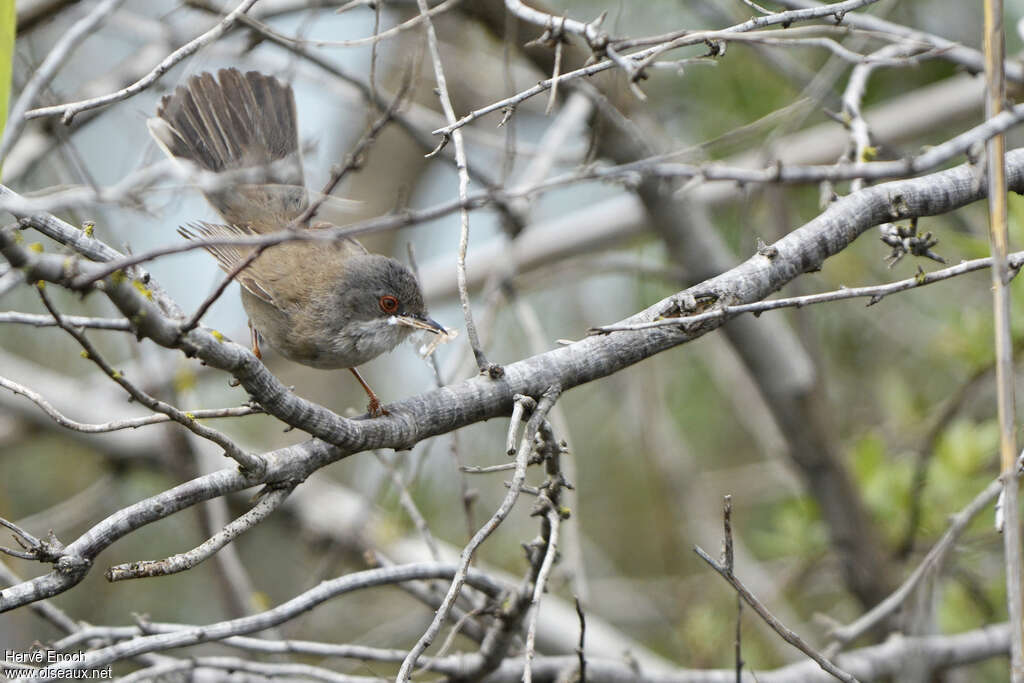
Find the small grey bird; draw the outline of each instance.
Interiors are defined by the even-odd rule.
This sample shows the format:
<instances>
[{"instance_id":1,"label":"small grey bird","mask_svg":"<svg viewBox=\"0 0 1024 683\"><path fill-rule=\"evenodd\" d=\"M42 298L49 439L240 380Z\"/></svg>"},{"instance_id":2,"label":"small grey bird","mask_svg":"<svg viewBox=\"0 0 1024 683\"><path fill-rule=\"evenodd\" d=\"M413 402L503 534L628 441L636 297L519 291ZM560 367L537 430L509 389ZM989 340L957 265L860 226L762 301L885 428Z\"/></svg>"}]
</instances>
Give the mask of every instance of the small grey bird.
<instances>
[{"instance_id":1,"label":"small grey bird","mask_svg":"<svg viewBox=\"0 0 1024 683\"><path fill-rule=\"evenodd\" d=\"M353 238L329 242L292 241L270 247L236 276L253 334L253 350L258 357L260 338L288 359L316 368L349 368L368 394L370 415L385 414L378 399L355 368L398 345L417 329L444 334L444 327L429 318L420 287L411 271L395 259L370 253ZM298 142L294 96L291 86L263 73L223 69L215 77L208 72L194 76L160 101L156 117L148 120L149 131L169 156L190 161L212 173L262 168L265 183L236 185L203 193L224 220L223 224L198 222L178 230L187 239L221 239L269 233L291 228L315 230L333 226L321 223L310 227L292 225L309 206ZM251 255L251 247L205 246L226 273L232 271Z\"/></svg>"}]
</instances>

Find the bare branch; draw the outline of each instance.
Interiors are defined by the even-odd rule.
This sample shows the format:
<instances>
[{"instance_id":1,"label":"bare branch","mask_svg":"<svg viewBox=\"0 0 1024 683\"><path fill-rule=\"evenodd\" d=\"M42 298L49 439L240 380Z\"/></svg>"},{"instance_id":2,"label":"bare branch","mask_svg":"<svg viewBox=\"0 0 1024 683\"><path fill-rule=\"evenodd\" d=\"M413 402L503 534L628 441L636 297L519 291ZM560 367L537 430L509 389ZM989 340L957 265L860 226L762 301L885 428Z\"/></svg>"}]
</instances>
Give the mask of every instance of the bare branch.
<instances>
[{"instance_id":1,"label":"bare branch","mask_svg":"<svg viewBox=\"0 0 1024 683\"><path fill-rule=\"evenodd\" d=\"M257 477L264 471L265 465L260 457L247 453L225 435L215 430L200 424L194 417L167 403L159 400L147 394L107 363L83 333L67 323L53 305L42 286L39 286L38 291L42 301L59 326L75 339L83 349L83 357L93 362L111 379L123 388L134 399L152 410L162 413L204 439L208 439L223 448L225 455L237 461L243 470Z\"/></svg>"},{"instance_id":2,"label":"bare branch","mask_svg":"<svg viewBox=\"0 0 1024 683\"><path fill-rule=\"evenodd\" d=\"M127 99L148 88L174 66L206 45L220 38L237 22L239 15L245 14L258 0L244 0L211 29L176 50L155 67L146 75L125 88L110 94L85 100L31 110L25 113L26 119L60 115L64 124L69 124L78 113Z\"/></svg>"},{"instance_id":3,"label":"bare branch","mask_svg":"<svg viewBox=\"0 0 1024 683\"><path fill-rule=\"evenodd\" d=\"M533 439L547 413L555 403L562 390L556 386L551 386L544 392L524 430L523 437L516 456L516 471L508 492L499 507L492 516L477 532L460 554L459 570L452 582L445 599L427 630L411 650L403 662L396 679L400 683L408 680L419 657L434 640L460 592L474 554L479 547L504 520L514 506L525 478L528 457L532 449Z\"/></svg>"},{"instance_id":4,"label":"bare branch","mask_svg":"<svg viewBox=\"0 0 1024 683\"><path fill-rule=\"evenodd\" d=\"M99 424L92 424L77 422L63 415L38 393L28 387L0 376L0 386L28 399L37 405L48 416L61 426L76 431L86 433L103 433L127 429L134 429L144 426L169 422L173 419L168 414L158 413L137 418L126 418ZM202 419L228 417L237 417L261 413L258 408L251 406L239 406L234 408L212 409L203 409L184 411L185 415L197 420Z\"/></svg>"},{"instance_id":5,"label":"bare branch","mask_svg":"<svg viewBox=\"0 0 1024 683\"><path fill-rule=\"evenodd\" d=\"M160 560L146 561L137 561L111 567L106 572L107 581L114 582L129 579L163 576L178 573L192 568L209 558L237 537L256 526L280 506L291 492L291 488L281 488L264 493L254 507L226 526L217 534L193 550Z\"/></svg>"},{"instance_id":6,"label":"bare branch","mask_svg":"<svg viewBox=\"0 0 1024 683\"><path fill-rule=\"evenodd\" d=\"M750 607L761 616L764 621L785 640L803 652L817 663L823 669L839 680L849 683L856 683L857 679L831 662L813 648L797 634L778 621L756 597L752 595L733 573L726 567L715 560L700 547L694 546L695 552L730 584Z\"/></svg>"}]
</instances>

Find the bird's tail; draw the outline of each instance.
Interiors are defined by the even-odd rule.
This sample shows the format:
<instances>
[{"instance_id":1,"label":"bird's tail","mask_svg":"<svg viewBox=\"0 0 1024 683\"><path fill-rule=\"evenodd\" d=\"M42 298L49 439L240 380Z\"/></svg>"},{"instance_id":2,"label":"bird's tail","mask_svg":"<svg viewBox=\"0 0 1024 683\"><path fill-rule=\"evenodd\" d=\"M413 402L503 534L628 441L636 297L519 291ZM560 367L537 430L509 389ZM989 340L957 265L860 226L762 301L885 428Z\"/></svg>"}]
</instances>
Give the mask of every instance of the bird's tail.
<instances>
[{"instance_id":1,"label":"bird's tail","mask_svg":"<svg viewBox=\"0 0 1024 683\"><path fill-rule=\"evenodd\" d=\"M273 77L252 71L245 73L233 68L220 70L216 78L210 73L197 74L160 101L156 117L148 121L149 130L168 156L193 162L208 171L225 174L235 172L242 176L251 170L259 177L254 181L240 178L237 184L207 191L206 196L215 209L231 224L249 227L258 232L278 230L301 213L308 204L298 143L294 96L291 87Z\"/></svg>"}]
</instances>

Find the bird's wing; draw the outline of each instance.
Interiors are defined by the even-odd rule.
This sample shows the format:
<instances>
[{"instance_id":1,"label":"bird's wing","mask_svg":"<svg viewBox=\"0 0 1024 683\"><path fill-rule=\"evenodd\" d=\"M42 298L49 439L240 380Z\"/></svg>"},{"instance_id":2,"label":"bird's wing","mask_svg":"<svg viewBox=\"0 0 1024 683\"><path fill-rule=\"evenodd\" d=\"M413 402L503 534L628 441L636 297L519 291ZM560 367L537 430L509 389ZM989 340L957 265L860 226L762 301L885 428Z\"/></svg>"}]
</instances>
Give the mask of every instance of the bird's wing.
<instances>
[{"instance_id":1,"label":"bird's wing","mask_svg":"<svg viewBox=\"0 0 1024 683\"><path fill-rule=\"evenodd\" d=\"M367 254L365 248L357 241L345 237L331 241L288 241L270 246L235 276L238 282L253 295L282 309L301 306L316 294L312 290L321 283L335 283L340 276L346 261L351 257ZM221 240L256 236L256 232L246 227L202 222L193 222L177 231L188 240ZM250 256L253 247L244 245L204 244L203 248L215 257L223 271L232 272ZM315 231L335 227L319 223L310 229Z\"/></svg>"},{"instance_id":2,"label":"bird's wing","mask_svg":"<svg viewBox=\"0 0 1024 683\"><path fill-rule=\"evenodd\" d=\"M191 241L231 239L254 236L255 232L249 229L232 225L201 222L194 222L178 228L179 234ZM253 247L241 245L204 244L202 248L215 257L222 270L229 273L234 271L251 253ZM258 270L253 268L259 260L257 257L256 262L250 264L234 277L246 290L267 303L274 303L274 295L261 281Z\"/></svg>"}]
</instances>

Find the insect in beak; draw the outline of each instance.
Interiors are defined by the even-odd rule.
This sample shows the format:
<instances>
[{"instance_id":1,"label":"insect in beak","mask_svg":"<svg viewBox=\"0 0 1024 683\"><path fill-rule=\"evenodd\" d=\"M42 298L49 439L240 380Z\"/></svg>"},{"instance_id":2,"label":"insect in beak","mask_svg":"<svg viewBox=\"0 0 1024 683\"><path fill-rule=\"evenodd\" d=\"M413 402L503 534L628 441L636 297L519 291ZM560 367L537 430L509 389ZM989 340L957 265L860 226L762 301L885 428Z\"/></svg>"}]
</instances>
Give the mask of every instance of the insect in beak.
<instances>
[{"instance_id":1,"label":"insect in beak","mask_svg":"<svg viewBox=\"0 0 1024 683\"><path fill-rule=\"evenodd\" d=\"M393 320L397 323L410 327L427 331L435 334L446 335L447 331L441 324L431 319L424 316L408 315L396 315Z\"/></svg>"}]
</instances>

